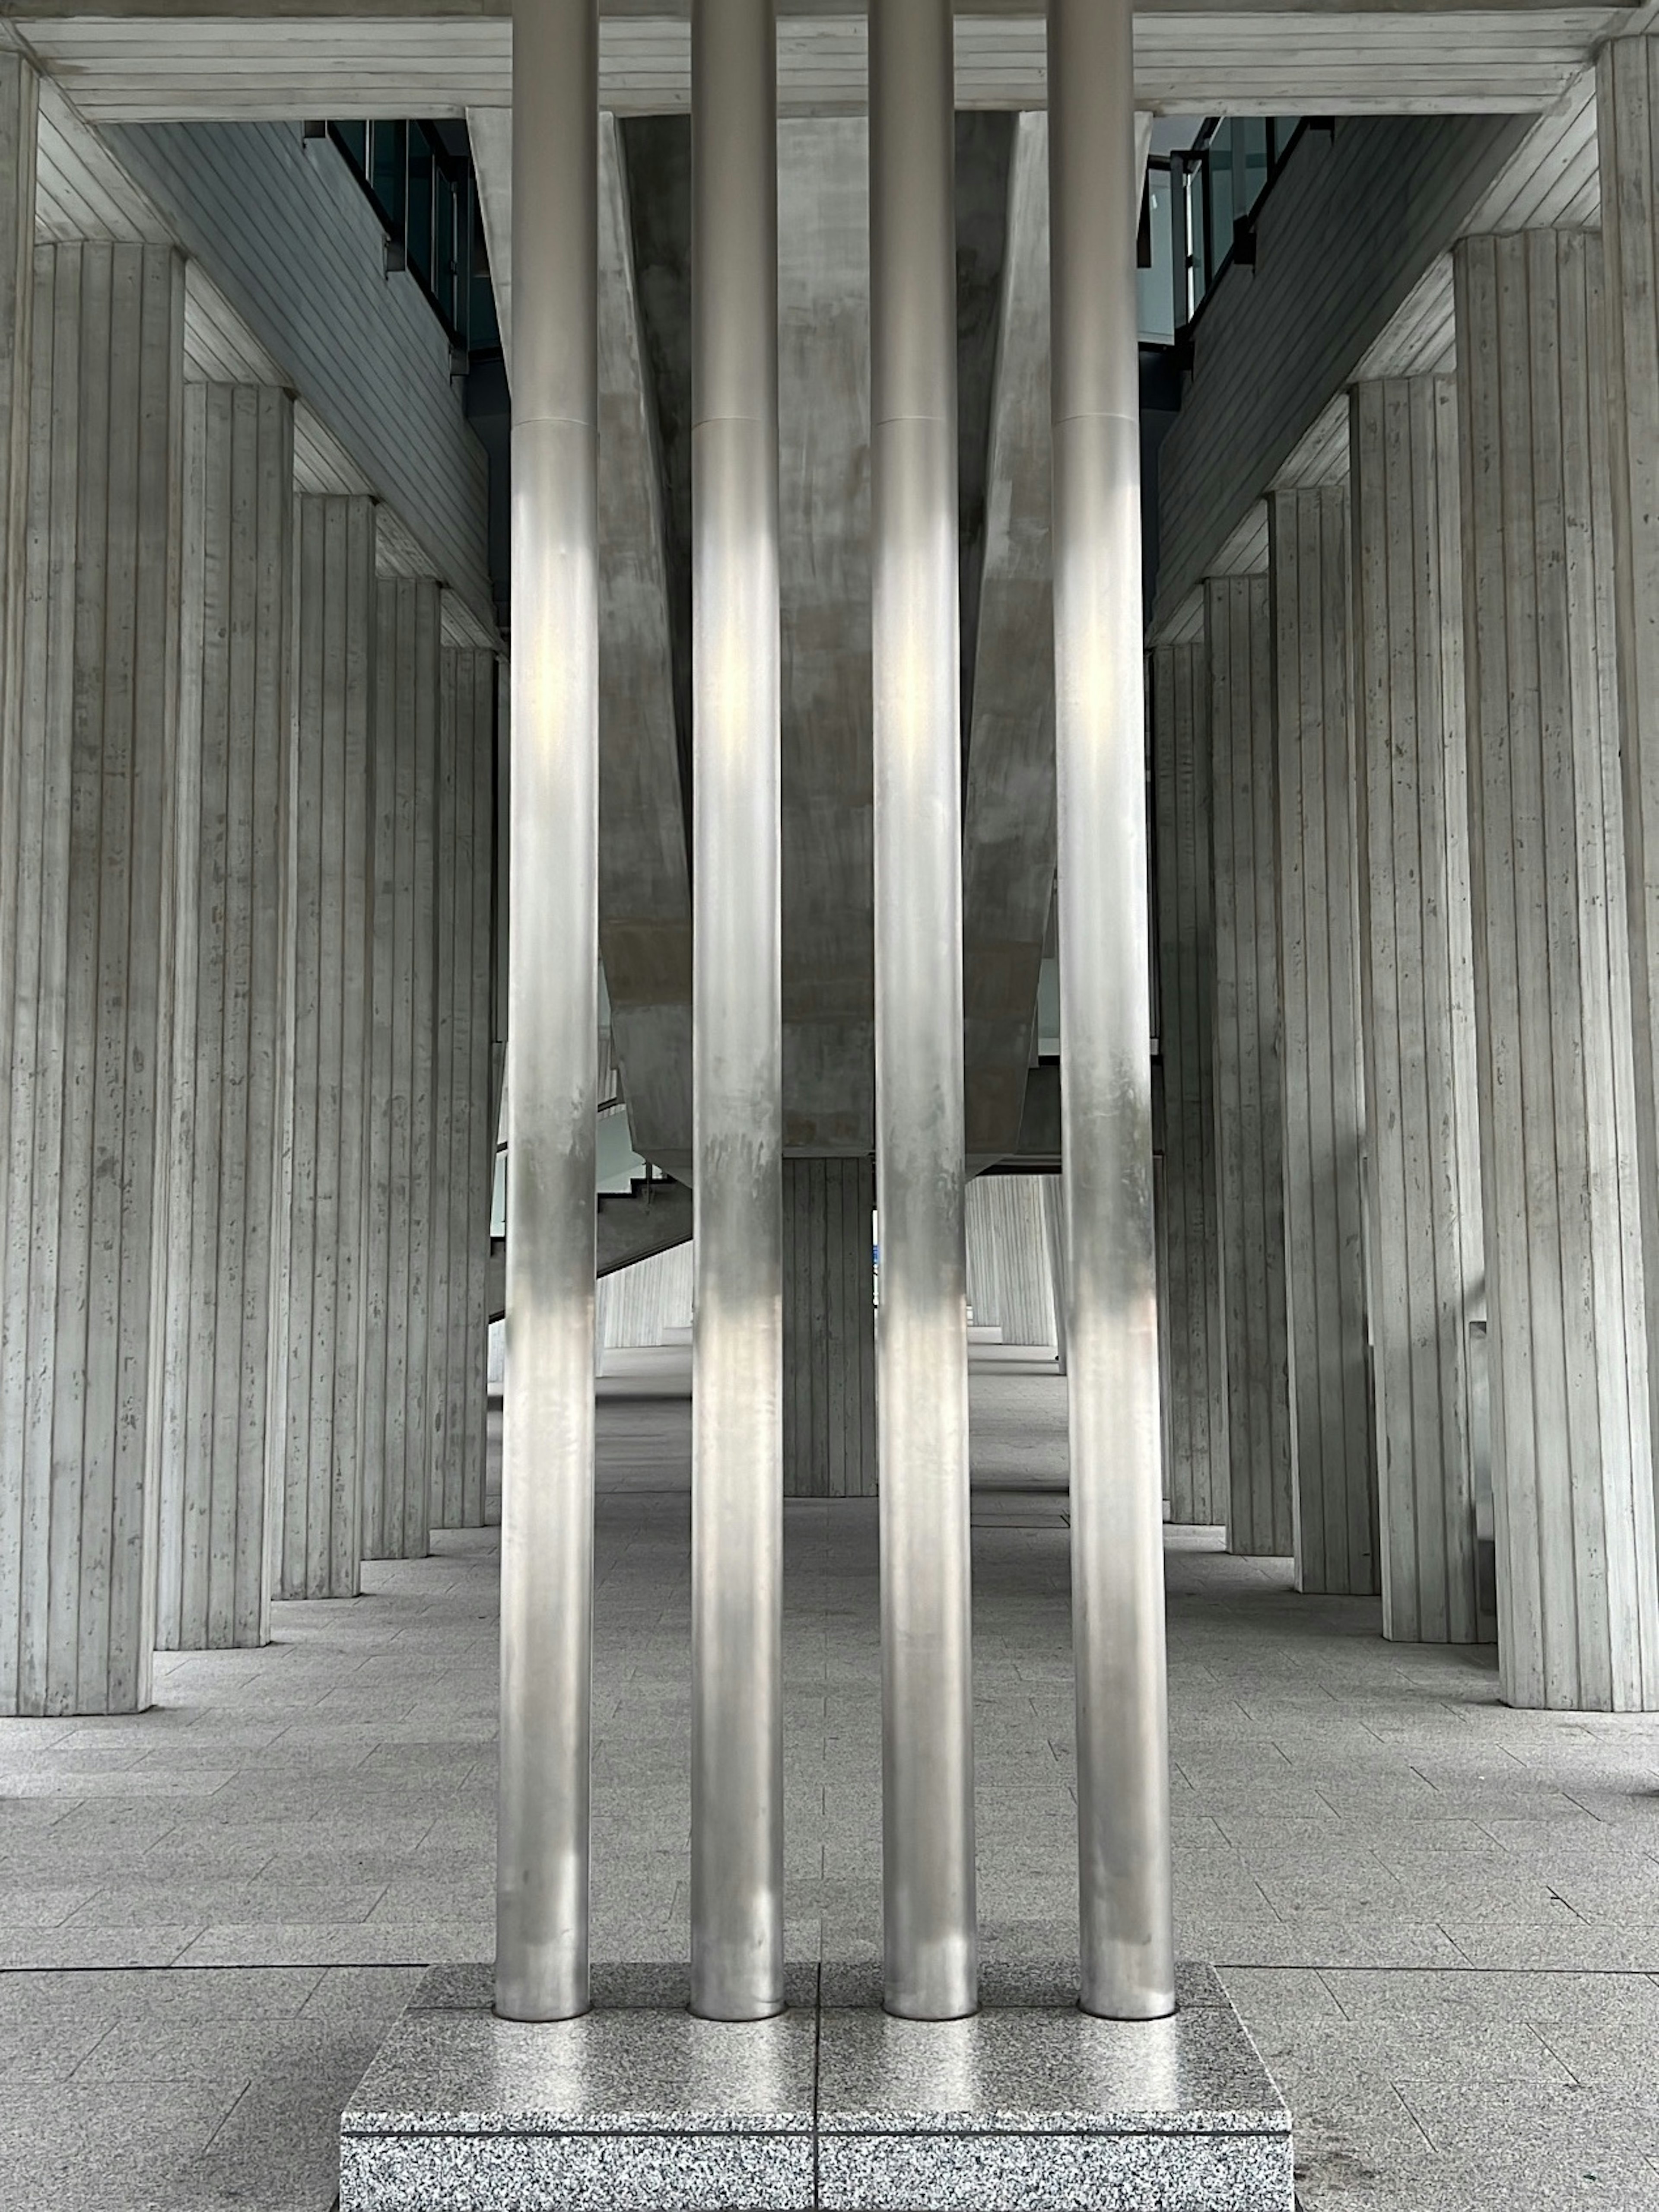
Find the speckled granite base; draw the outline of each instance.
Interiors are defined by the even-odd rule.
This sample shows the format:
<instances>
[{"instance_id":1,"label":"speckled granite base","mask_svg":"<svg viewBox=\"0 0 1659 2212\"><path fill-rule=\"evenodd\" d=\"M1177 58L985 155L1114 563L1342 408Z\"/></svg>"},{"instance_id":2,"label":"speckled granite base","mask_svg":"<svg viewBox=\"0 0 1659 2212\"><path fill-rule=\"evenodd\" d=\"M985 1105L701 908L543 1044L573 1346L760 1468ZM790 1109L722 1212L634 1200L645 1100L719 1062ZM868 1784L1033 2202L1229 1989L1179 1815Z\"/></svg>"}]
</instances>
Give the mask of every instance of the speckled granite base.
<instances>
[{"instance_id":1,"label":"speckled granite base","mask_svg":"<svg viewBox=\"0 0 1659 2212\"><path fill-rule=\"evenodd\" d=\"M791 1969L787 2013L770 2022L734 2027L693 2020L685 2008L685 1970L652 1966L595 1969L595 2010L581 2021L534 2027L494 2018L487 1967L441 1967L428 1976L342 2117L340 2212L1292 2212L1291 2118L1212 1972L1183 1966L1175 2019L1137 2026L1090 2020L1075 2008L1075 1980L1059 1967L987 1966L977 2017L948 2025L897 2021L881 2012L875 1969L826 1966Z\"/></svg>"}]
</instances>

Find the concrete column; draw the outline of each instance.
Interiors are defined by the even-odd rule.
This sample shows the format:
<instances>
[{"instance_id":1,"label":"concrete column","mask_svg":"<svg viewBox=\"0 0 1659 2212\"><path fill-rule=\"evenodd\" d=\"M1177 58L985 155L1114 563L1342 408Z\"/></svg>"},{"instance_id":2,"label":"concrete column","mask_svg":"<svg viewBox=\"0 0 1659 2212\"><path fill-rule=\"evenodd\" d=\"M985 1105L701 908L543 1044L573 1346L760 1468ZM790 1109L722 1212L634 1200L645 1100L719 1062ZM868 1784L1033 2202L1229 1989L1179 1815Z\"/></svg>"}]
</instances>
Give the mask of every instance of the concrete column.
<instances>
[{"instance_id":1,"label":"concrete column","mask_svg":"<svg viewBox=\"0 0 1659 2212\"><path fill-rule=\"evenodd\" d=\"M963 1000L952 15L946 0L878 0L870 16L870 169L876 1142L883 1295L878 1329L884 1712L884 1998L900 2017L942 2020L969 2014L977 2003L966 1310L963 1212L964 1117Z\"/></svg>"},{"instance_id":2,"label":"concrete column","mask_svg":"<svg viewBox=\"0 0 1659 2212\"><path fill-rule=\"evenodd\" d=\"M433 1444L432 1526L441 1528L482 1527L485 1513L487 1297L495 1138L491 1115L490 1034L493 763L498 662L492 653L450 649L442 654L437 804L434 1131L434 1223L429 1384Z\"/></svg>"},{"instance_id":3,"label":"concrete column","mask_svg":"<svg viewBox=\"0 0 1659 2212\"><path fill-rule=\"evenodd\" d=\"M593 1389L598 985L599 673L598 382L598 0L520 0L514 10L513 680L510 1176L507 1190L495 1997L503 2015L528 2021L571 2017L587 2008L594 1400Z\"/></svg>"},{"instance_id":4,"label":"concrete column","mask_svg":"<svg viewBox=\"0 0 1659 2212\"><path fill-rule=\"evenodd\" d=\"M274 1303L288 1294L275 1279L285 1015L282 950L292 747L293 398L278 387L192 383L185 392L184 592L177 773L173 1056L161 1451L157 1647L167 1649L229 1648L267 1642L270 1589L265 1476Z\"/></svg>"},{"instance_id":5,"label":"concrete column","mask_svg":"<svg viewBox=\"0 0 1659 2212\"><path fill-rule=\"evenodd\" d=\"M17 714L0 765L0 1015L8 1047L5 1241L0 1302L0 1712L43 1714L134 1711L149 1704L155 1615L155 1468L158 1450L162 1281L158 1264L167 1200L166 1073L171 1060L171 801L178 697L182 481L183 261L167 248L73 243L39 246L34 258L24 617Z\"/></svg>"},{"instance_id":6,"label":"concrete column","mask_svg":"<svg viewBox=\"0 0 1659 2212\"><path fill-rule=\"evenodd\" d=\"M1156 1024L1163 1065L1164 1300L1168 1352L1164 1371L1165 1476L1174 1522L1212 1526L1229 1518L1224 1346L1223 1340L1214 1071L1215 954L1211 854L1209 676L1202 644L1161 647L1152 654L1151 688L1158 1002Z\"/></svg>"},{"instance_id":7,"label":"concrete column","mask_svg":"<svg viewBox=\"0 0 1659 2212\"><path fill-rule=\"evenodd\" d=\"M361 1430L372 893L370 821L374 711L375 516L369 498L301 495L295 502L296 642L289 895L283 946L287 994L280 1236L270 1484L276 1596L343 1597L358 1594L363 1456Z\"/></svg>"},{"instance_id":8,"label":"concrete column","mask_svg":"<svg viewBox=\"0 0 1659 2212\"><path fill-rule=\"evenodd\" d=\"M1030 1346L1054 1346L1056 1338L1043 1188L1048 1177L986 1173L967 1185L965 1218L969 1302L976 1324L1000 1328L1005 1344Z\"/></svg>"},{"instance_id":9,"label":"concrete column","mask_svg":"<svg viewBox=\"0 0 1659 2212\"><path fill-rule=\"evenodd\" d=\"M1360 955L1367 1116L1367 1244L1384 1635L1401 1641L1474 1642L1478 1637L1468 1362L1469 1322L1485 1315L1474 1032L1455 381L1423 378L1360 385L1351 392Z\"/></svg>"},{"instance_id":10,"label":"concrete column","mask_svg":"<svg viewBox=\"0 0 1659 2212\"><path fill-rule=\"evenodd\" d=\"M694 0L693 15L693 279L692 474L694 1352L692 1469L691 2008L699 2016L732 2021L763 2019L783 2007L782 1486L781 1166L783 1144L781 887L776 37L774 0Z\"/></svg>"},{"instance_id":11,"label":"concrete column","mask_svg":"<svg viewBox=\"0 0 1659 2212\"><path fill-rule=\"evenodd\" d=\"M1455 252L1479 1091L1487 1286L1501 1682L1511 1704L1570 1710L1648 1710L1659 1706L1659 1602L1637 1159L1638 1131L1613 629L1613 530L1601 240L1595 234L1547 231L1462 241Z\"/></svg>"},{"instance_id":12,"label":"concrete column","mask_svg":"<svg viewBox=\"0 0 1659 2212\"><path fill-rule=\"evenodd\" d=\"M1098 2016L1158 2018L1175 2010L1162 1516L1162 1464L1152 1136L1139 409L1134 240L1141 196L1141 134L1133 112L1133 21L1130 0L1048 0L1056 787L1063 1143L1071 1281L1068 1320L1073 1602L1077 1736L1082 2008Z\"/></svg>"},{"instance_id":13,"label":"concrete column","mask_svg":"<svg viewBox=\"0 0 1659 2212\"><path fill-rule=\"evenodd\" d=\"M377 581L373 799L372 1034L368 1124L362 1439L364 1479L362 1549L364 1558L415 1558L427 1555L432 1520L432 1438L428 1409L429 1304L434 1219L434 1082L437 923L434 860L441 638L439 586L433 580L384 576Z\"/></svg>"},{"instance_id":14,"label":"concrete column","mask_svg":"<svg viewBox=\"0 0 1659 2212\"><path fill-rule=\"evenodd\" d=\"M1268 501L1274 646L1280 988L1280 1054L1292 1485L1297 1588L1309 1592L1367 1595L1377 1589L1376 1504L1363 1250L1364 1104L1359 994L1357 816L1350 659L1349 508L1346 485L1274 493Z\"/></svg>"},{"instance_id":15,"label":"concrete column","mask_svg":"<svg viewBox=\"0 0 1659 2212\"><path fill-rule=\"evenodd\" d=\"M17 801L23 781L35 766L21 728L28 492L36 174L37 78L18 54L0 54L0 1011L9 1038L17 1037L13 987L19 927L33 934L38 893L30 890L20 914L18 870L27 856ZM25 1693L21 1533L24 1501L21 1469L11 1471L0 1472L0 1711L19 1711ZM10 1333L20 1318L27 1327L27 1273L15 1228L11 1182L13 1084L0 1084L0 1190L5 1200L5 1242L0 1254L0 1320ZM27 1374L27 1355L0 1337L0 1390L9 1419L20 1409ZM23 1168L27 1175L29 1133L25 1129ZM38 1614L28 1632L39 1638Z\"/></svg>"},{"instance_id":16,"label":"concrete column","mask_svg":"<svg viewBox=\"0 0 1659 2212\"><path fill-rule=\"evenodd\" d=\"M20 706L27 484L36 187L37 77L19 54L0 53L0 740L8 763L12 759Z\"/></svg>"},{"instance_id":17,"label":"concrete column","mask_svg":"<svg viewBox=\"0 0 1659 2212\"><path fill-rule=\"evenodd\" d=\"M784 1449L785 1495L797 1497L869 1497L878 1492L872 1254L873 1163L867 1158L785 1159L783 1176Z\"/></svg>"},{"instance_id":18,"label":"concrete column","mask_svg":"<svg viewBox=\"0 0 1659 2212\"><path fill-rule=\"evenodd\" d=\"M1599 55L1597 86L1606 289L1611 485L1615 553L1614 580L1626 830L1626 890L1631 945L1638 1158L1650 1340L1659 1338L1659 37L1608 40ZM1659 1466L1659 1390L1650 1390L1651 1454Z\"/></svg>"},{"instance_id":19,"label":"concrete column","mask_svg":"<svg viewBox=\"0 0 1659 2212\"><path fill-rule=\"evenodd\" d=\"M1272 623L1267 576L1214 579L1206 586L1215 960L1214 1080L1228 1479L1215 1504L1225 1504L1230 1549L1242 1555L1289 1556L1294 1547L1285 1270L1284 1170L1279 1033L1279 998Z\"/></svg>"},{"instance_id":20,"label":"concrete column","mask_svg":"<svg viewBox=\"0 0 1659 2212\"><path fill-rule=\"evenodd\" d=\"M1061 1376L1067 1372L1068 1355L1067 1314L1069 1294L1069 1273L1066 1242L1066 1207L1062 1176L1050 1175L1043 1179L1042 1194L1056 1336L1057 1366Z\"/></svg>"}]
</instances>

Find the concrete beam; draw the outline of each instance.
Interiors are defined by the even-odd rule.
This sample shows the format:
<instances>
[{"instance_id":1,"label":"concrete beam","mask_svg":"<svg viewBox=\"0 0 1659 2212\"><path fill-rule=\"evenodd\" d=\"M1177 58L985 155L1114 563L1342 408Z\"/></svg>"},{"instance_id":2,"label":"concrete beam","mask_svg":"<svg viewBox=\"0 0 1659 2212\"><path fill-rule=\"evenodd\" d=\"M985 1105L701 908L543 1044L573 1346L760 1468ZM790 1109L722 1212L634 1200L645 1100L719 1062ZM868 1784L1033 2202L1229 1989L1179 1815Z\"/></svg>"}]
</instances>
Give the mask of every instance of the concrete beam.
<instances>
[{"instance_id":1,"label":"concrete beam","mask_svg":"<svg viewBox=\"0 0 1659 2212\"><path fill-rule=\"evenodd\" d=\"M611 1012L612 1036L635 1146L645 1158L671 1169L689 1166L691 1145L691 902L670 616L670 583L657 415L649 390L624 167L614 118L601 118L599 223L599 547L600 759L599 944Z\"/></svg>"},{"instance_id":2,"label":"concrete beam","mask_svg":"<svg viewBox=\"0 0 1659 2212\"><path fill-rule=\"evenodd\" d=\"M964 999L967 1148L971 1170L1011 1150L1017 1140L1031 1052L1032 1026L1055 871L1053 654L1035 646L1051 634L1048 118L1030 113L1019 118L1009 185L1009 213L988 479L985 540L963 804Z\"/></svg>"}]
</instances>

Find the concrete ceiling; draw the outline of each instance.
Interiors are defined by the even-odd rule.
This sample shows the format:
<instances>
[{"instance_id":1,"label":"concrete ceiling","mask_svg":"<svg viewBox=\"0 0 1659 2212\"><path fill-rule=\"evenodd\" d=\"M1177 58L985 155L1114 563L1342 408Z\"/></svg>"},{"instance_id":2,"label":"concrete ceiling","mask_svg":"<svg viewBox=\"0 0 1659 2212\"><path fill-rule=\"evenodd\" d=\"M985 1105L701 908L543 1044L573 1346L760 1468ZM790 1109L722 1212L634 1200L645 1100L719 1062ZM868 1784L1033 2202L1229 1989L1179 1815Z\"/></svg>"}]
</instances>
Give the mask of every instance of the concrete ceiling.
<instances>
[{"instance_id":1,"label":"concrete ceiling","mask_svg":"<svg viewBox=\"0 0 1659 2212\"><path fill-rule=\"evenodd\" d=\"M295 0L281 9L264 0L100 0L94 16L63 0L25 0L3 26L94 121L356 115L447 115L510 102L511 25L505 0ZM1136 105L1151 112L1539 112L1559 98L1608 32L1651 18L1651 8L1511 4L1503 8L1448 8L1427 0L1371 9L1188 0L1140 9L1136 18ZM689 106L690 42L686 8L609 6L602 39L602 99L619 114L678 112ZM1045 101L1045 38L1041 10L1026 0L957 9L957 104L963 107L1036 107ZM781 106L788 114L854 113L865 107L866 33L863 15L830 6L785 9L779 40Z\"/></svg>"}]
</instances>

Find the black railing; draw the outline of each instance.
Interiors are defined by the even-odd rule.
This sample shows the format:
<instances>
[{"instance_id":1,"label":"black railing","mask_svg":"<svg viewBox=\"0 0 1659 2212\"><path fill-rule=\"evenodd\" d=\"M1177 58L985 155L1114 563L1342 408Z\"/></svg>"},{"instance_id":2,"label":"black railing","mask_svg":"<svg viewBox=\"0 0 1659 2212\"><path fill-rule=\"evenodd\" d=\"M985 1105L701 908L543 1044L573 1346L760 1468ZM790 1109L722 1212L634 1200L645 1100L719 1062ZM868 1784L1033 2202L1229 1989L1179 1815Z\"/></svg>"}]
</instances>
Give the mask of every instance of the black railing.
<instances>
[{"instance_id":1,"label":"black railing","mask_svg":"<svg viewBox=\"0 0 1659 2212\"><path fill-rule=\"evenodd\" d=\"M1304 118L1234 117L1207 119L1191 148L1154 155L1149 164L1140 301L1141 337L1147 343L1181 345L1190 332L1221 275L1231 265L1255 265L1256 215L1299 139L1313 125Z\"/></svg>"}]
</instances>

